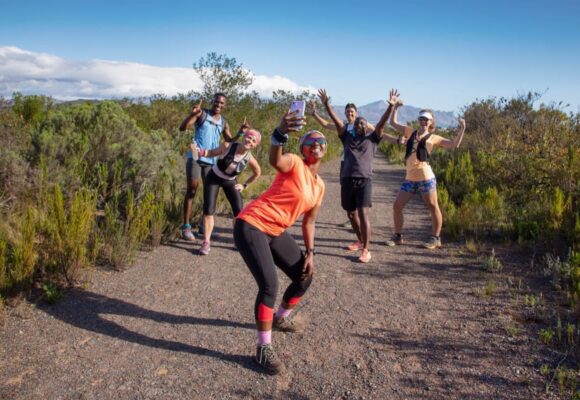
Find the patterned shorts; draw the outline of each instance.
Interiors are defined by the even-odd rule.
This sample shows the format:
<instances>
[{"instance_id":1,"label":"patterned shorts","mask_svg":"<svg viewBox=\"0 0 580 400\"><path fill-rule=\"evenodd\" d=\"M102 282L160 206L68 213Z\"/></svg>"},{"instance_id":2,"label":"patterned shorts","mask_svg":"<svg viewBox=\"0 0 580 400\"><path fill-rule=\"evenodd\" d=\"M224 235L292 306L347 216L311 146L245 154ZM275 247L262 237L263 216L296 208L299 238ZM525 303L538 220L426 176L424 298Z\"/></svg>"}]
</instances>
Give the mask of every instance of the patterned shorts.
<instances>
[{"instance_id":1,"label":"patterned shorts","mask_svg":"<svg viewBox=\"0 0 580 400\"><path fill-rule=\"evenodd\" d=\"M436 190L436 178L434 177L424 181L412 181L404 180L401 187L402 191L410 193L415 194L419 192L423 194L424 193L430 193Z\"/></svg>"}]
</instances>

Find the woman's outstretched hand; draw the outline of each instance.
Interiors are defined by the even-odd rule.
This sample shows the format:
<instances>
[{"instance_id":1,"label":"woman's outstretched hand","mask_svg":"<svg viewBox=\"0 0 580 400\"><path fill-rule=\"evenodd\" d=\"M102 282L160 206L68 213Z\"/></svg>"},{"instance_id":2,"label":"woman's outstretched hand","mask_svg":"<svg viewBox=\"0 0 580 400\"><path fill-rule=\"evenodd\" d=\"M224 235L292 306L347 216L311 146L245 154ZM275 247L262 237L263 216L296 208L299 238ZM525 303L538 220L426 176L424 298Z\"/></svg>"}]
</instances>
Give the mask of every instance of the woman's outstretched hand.
<instances>
[{"instance_id":1,"label":"woman's outstretched hand","mask_svg":"<svg viewBox=\"0 0 580 400\"><path fill-rule=\"evenodd\" d=\"M239 132L243 132L244 134L249 128L250 130L251 126L247 121L247 119L245 116L243 122L241 125L239 129Z\"/></svg>"},{"instance_id":2,"label":"woman's outstretched hand","mask_svg":"<svg viewBox=\"0 0 580 400\"><path fill-rule=\"evenodd\" d=\"M329 98L325 89L319 89L318 94L319 97L321 101L324 105L328 105L330 101L330 98Z\"/></svg>"},{"instance_id":3,"label":"woman's outstretched hand","mask_svg":"<svg viewBox=\"0 0 580 400\"><path fill-rule=\"evenodd\" d=\"M400 95L397 89L391 89L389 94L389 98L388 103L393 106L397 106L399 103L402 105L402 103L399 99L399 95Z\"/></svg>"},{"instance_id":4,"label":"woman's outstretched hand","mask_svg":"<svg viewBox=\"0 0 580 400\"><path fill-rule=\"evenodd\" d=\"M283 116L277 129L281 133L285 134L289 132L295 132L301 130L305 123L305 118L299 115L298 109L294 111L289 111Z\"/></svg>"}]
</instances>

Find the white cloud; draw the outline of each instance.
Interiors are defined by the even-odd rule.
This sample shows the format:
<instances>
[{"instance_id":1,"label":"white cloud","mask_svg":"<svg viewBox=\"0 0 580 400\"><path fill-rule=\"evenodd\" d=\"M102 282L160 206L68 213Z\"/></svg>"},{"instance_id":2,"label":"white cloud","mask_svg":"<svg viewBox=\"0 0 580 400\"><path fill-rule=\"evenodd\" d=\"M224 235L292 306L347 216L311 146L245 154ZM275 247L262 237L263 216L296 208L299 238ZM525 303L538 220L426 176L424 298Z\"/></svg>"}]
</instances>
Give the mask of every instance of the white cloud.
<instances>
[{"instance_id":1,"label":"white cloud","mask_svg":"<svg viewBox=\"0 0 580 400\"><path fill-rule=\"evenodd\" d=\"M202 83L193 68L178 68L158 67L130 62L98 60L78 61L67 60L50 54L32 52L13 47L0 47L0 96L9 97L16 91L26 94L40 94L52 96L57 99L68 100L80 98L95 99L148 96L161 93L169 96L202 88ZM293 92L315 89L299 85L285 77L257 75L251 89L266 97L271 96L273 91L281 89Z\"/></svg>"}]
</instances>

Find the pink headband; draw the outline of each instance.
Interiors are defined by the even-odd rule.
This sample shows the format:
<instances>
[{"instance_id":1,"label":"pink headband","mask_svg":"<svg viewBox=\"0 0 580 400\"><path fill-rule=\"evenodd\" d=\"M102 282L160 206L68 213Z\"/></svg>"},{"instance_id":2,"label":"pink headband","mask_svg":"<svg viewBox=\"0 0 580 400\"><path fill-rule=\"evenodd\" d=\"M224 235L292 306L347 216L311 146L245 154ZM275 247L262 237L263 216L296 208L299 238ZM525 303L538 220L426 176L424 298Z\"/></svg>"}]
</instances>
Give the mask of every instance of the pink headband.
<instances>
[{"instance_id":1,"label":"pink headband","mask_svg":"<svg viewBox=\"0 0 580 400\"><path fill-rule=\"evenodd\" d=\"M256 143L256 145L259 145L261 140L261 136L260 132L256 130L251 129L245 132L244 137L247 136L253 137L255 139Z\"/></svg>"}]
</instances>

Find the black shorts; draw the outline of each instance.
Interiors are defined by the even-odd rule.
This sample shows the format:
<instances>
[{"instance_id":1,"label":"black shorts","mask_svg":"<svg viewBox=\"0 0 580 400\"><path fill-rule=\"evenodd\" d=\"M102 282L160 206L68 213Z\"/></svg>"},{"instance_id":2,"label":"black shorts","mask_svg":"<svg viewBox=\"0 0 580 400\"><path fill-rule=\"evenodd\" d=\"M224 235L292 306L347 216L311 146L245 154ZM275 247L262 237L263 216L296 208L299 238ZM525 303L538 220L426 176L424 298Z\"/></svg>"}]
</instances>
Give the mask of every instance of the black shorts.
<instances>
[{"instance_id":1,"label":"black shorts","mask_svg":"<svg viewBox=\"0 0 580 400\"><path fill-rule=\"evenodd\" d=\"M212 165L197 161L196 163L192 158L188 158L186 162L186 178L188 183L194 180L199 180L200 178L205 181L205 178L211 169Z\"/></svg>"},{"instance_id":2,"label":"black shorts","mask_svg":"<svg viewBox=\"0 0 580 400\"><path fill-rule=\"evenodd\" d=\"M341 179L341 204L344 210L348 212L352 212L359 208L372 207L372 182L371 178L357 178L350 177Z\"/></svg>"}]
</instances>

